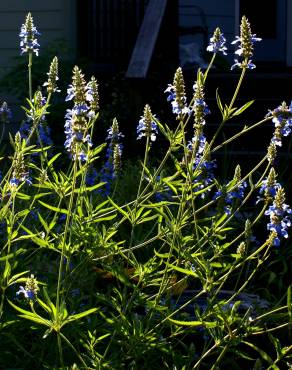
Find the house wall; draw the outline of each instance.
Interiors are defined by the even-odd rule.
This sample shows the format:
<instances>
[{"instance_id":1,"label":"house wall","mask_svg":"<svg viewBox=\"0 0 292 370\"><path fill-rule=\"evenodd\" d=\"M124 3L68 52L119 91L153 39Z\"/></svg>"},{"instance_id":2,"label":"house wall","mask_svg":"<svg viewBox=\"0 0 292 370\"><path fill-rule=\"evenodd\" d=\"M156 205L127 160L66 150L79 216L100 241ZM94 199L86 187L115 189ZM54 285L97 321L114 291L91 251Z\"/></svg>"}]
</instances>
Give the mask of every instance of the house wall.
<instances>
[{"instance_id":1,"label":"house wall","mask_svg":"<svg viewBox=\"0 0 292 370\"><path fill-rule=\"evenodd\" d=\"M19 35L21 26L25 21L27 13L31 12L36 28L42 34L37 37L40 46L39 55L41 55L46 47L58 39L66 42L70 51L65 55L58 51L58 56L65 58L70 58L75 54L76 34L75 0L0 0L0 80L17 62L14 57L20 57ZM11 109L13 114L13 122L9 125L9 129L12 134L19 128L19 124L25 117L23 110L20 107L20 102L16 96L5 89L1 87L0 92L0 105L5 100ZM51 61L47 60L48 70ZM27 55L23 55L22 58L27 59ZM7 136L9 130L4 134Z\"/></svg>"},{"instance_id":2,"label":"house wall","mask_svg":"<svg viewBox=\"0 0 292 370\"><path fill-rule=\"evenodd\" d=\"M216 27L220 27L225 36L228 40L234 38L235 24L235 0L228 0L220 1L220 6L218 6L218 0L179 0L180 12L180 24L186 26L190 26L201 25L202 21L200 16L196 7L200 8L203 12L205 16L209 32L209 36L211 36ZM194 9L190 8L184 9L185 6L191 6L194 5Z\"/></svg>"},{"instance_id":3,"label":"house wall","mask_svg":"<svg viewBox=\"0 0 292 370\"><path fill-rule=\"evenodd\" d=\"M6 1L2 0L0 3L0 76L4 74L14 62L13 58L20 55L19 38L20 27L24 22L26 15L29 11L32 13L35 25L41 34L38 38L40 45L40 54L45 46L51 43L56 39L62 39L67 40L70 47L74 49L75 45L75 27L76 25L74 11L75 13L75 0L10 0Z\"/></svg>"},{"instance_id":4,"label":"house wall","mask_svg":"<svg viewBox=\"0 0 292 370\"><path fill-rule=\"evenodd\" d=\"M206 67L206 64L202 56L205 50L209 40L217 26L220 28L227 40L228 45L234 38L235 30L235 10L236 2L233 0L229 0L221 1L218 7L218 0L179 0L179 26L184 28L187 27L203 27L208 29L207 41L202 32L192 32L188 35L184 35L179 37L180 51L180 62L182 66L186 65L189 63L198 65L201 67ZM232 55L229 53L226 59L232 62Z\"/></svg>"}]
</instances>

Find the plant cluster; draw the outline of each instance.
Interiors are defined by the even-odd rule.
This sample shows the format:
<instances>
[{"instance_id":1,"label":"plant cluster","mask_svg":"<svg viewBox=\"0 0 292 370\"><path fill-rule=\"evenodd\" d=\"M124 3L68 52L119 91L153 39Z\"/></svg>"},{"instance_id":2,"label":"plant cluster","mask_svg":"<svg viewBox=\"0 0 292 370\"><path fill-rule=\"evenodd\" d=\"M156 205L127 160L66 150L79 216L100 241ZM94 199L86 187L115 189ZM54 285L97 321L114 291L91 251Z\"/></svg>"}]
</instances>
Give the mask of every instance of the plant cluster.
<instances>
[{"instance_id":1,"label":"plant cluster","mask_svg":"<svg viewBox=\"0 0 292 370\"><path fill-rule=\"evenodd\" d=\"M264 116L262 120L245 127L222 142L218 142L218 135L225 123L244 112L254 101L249 101L241 107L235 107L245 72L256 67L252 61L254 42L261 40L252 33L248 20L243 16L235 54L239 56L232 68L239 68L241 72L231 101L223 103L217 90L217 103L222 119L214 136L208 139L207 123L209 111L204 91L206 82L217 54L227 52L226 40L220 29L216 29L207 50L213 54L209 67L204 71L198 69L191 99L187 98L182 68L177 68L173 82L166 89L176 122L174 130L155 116L147 103L137 126L137 137L145 147L144 161L126 166L122 164L123 138L117 119L113 118L105 144L95 146L93 134L100 110L98 82L93 76L88 82L79 67L75 66L66 99L68 106L64 120L64 149L56 153L45 118L53 110L52 95L58 93L58 58L53 58L47 80L39 90L33 91L33 57L37 56L40 46L35 36L41 36L34 25L32 17L29 13L21 29L21 52L28 55L28 100L24 110L26 117L15 137L10 136L13 152L10 158L2 157L0 224L1 228L0 273L0 368L39 369L243 369L289 369L292 360L291 329L292 312L291 286L284 281L290 271L286 261L286 275L280 279L283 283L277 294L265 294L260 277L265 276L267 286L272 283L272 275L277 273L274 261L281 263L281 256L289 256L288 239L292 211L286 202L284 186L277 179L275 160L283 139L291 133L292 107L284 103ZM220 181L216 173L220 164L216 159L216 153L254 128L271 123L275 125L274 134L264 156L245 174L238 164L230 177ZM169 145L163 157L151 162L151 149L156 143L156 135L163 135ZM8 128L12 113L4 102L0 110L0 119L3 129Z\"/></svg>"}]
</instances>

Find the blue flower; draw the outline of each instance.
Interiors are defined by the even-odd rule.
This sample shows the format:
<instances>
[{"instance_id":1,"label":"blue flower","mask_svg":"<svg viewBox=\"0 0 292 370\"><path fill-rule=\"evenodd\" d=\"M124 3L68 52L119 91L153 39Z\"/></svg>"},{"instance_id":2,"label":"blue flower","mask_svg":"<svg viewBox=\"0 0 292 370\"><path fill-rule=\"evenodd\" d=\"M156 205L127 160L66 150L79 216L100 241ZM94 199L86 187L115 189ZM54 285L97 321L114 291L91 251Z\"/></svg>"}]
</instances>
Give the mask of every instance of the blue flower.
<instances>
[{"instance_id":1,"label":"blue flower","mask_svg":"<svg viewBox=\"0 0 292 370\"><path fill-rule=\"evenodd\" d=\"M187 107L186 101L185 88L183 75L181 67L179 67L176 71L174 77L173 84L168 84L168 86L164 92L169 94L168 95L167 100L171 102L172 108L173 113L177 115L178 116L184 114L189 114L191 113L191 109Z\"/></svg>"},{"instance_id":2,"label":"blue flower","mask_svg":"<svg viewBox=\"0 0 292 370\"><path fill-rule=\"evenodd\" d=\"M25 287L21 286L18 288L20 288L19 291L16 292L16 296L17 295L23 294L26 299L32 300L36 299L38 290L39 290L38 286L38 282L32 273L31 276L27 278Z\"/></svg>"},{"instance_id":3,"label":"blue flower","mask_svg":"<svg viewBox=\"0 0 292 370\"><path fill-rule=\"evenodd\" d=\"M37 148L41 148L43 145L48 146L52 145L53 143L52 139L51 138L51 130L46 121L45 116L43 116L40 121L37 127L36 144ZM27 143L28 144L29 144L28 139L30 136L33 129L31 118L27 118L29 119L23 123L22 124L19 131L22 139L26 139ZM41 154L37 152L32 155L38 156Z\"/></svg>"},{"instance_id":4,"label":"blue flower","mask_svg":"<svg viewBox=\"0 0 292 370\"><path fill-rule=\"evenodd\" d=\"M88 186L92 186L96 184L98 177L98 173L96 169L92 166L91 166L87 172L85 181Z\"/></svg>"},{"instance_id":5,"label":"blue flower","mask_svg":"<svg viewBox=\"0 0 292 370\"><path fill-rule=\"evenodd\" d=\"M149 135L151 141L155 141L156 139L156 135L158 134L158 130L157 125L154 121L151 121L150 126L149 126L146 125L145 120L146 119L142 116L137 127L137 135L138 133L137 139L141 139L143 136L147 136ZM150 127L150 131L149 128L149 127Z\"/></svg>"},{"instance_id":6,"label":"blue flower","mask_svg":"<svg viewBox=\"0 0 292 370\"><path fill-rule=\"evenodd\" d=\"M269 180L267 179L266 179L262 181L262 184L259 190L259 193L264 195L266 197L274 198L277 192L281 187L281 184L274 182L273 184L269 184ZM258 197L258 198L257 202L264 199L262 197Z\"/></svg>"},{"instance_id":7,"label":"blue flower","mask_svg":"<svg viewBox=\"0 0 292 370\"><path fill-rule=\"evenodd\" d=\"M10 109L8 107L6 102L3 102L2 106L0 108L0 121L3 123L9 123L9 122L12 118L12 114Z\"/></svg>"},{"instance_id":8,"label":"blue flower","mask_svg":"<svg viewBox=\"0 0 292 370\"><path fill-rule=\"evenodd\" d=\"M256 65L252 63L251 59L250 61L249 59L247 63L241 62L239 62L238 59L234 59L235 63L231 66L231 70L235 69L236 67L243 68L244 66L248 69L255 69L256 67Z\"/></svg>"},{"instance_id":9,"label":"blue flower","mask_svg":"<svg viewBox=\"0 0 292 370\"><path fill-rule=\"evenodd\" d=\"M216 28L213 35L210 39L210 42L207 48L207 51L215 53L220 52L224 53L223 54L223 55L227 55L226 51L227 49L225 45L226 41L225 37L224 37L222 32L221 32L220 28Z\"/></svg>"},{"instance_id":10,"label":"blue flower","mask_svg":"<svg viewBox=\"0 0 292 370\"><path fill-rule=\"evenodd\" d=\"M35 298L35 294L33 290L27 290L22 286L18 287L20 288L19 291L16 292L16 296L17 295L23 294L25 298L32 300Z\"/></svg>"},{"instance_id":11,"label":"blue flower","mask_svg":"<svg viewBox=\"0 0 292 370\"><path fill-rule=\"evenodd\" d=\"M38 55L39 47L40 46L37 41L36 36L41 34L37 31L37 30L33 23L33 19L30 13L29 12L26 18L25 24L22 24L20 34L19 33L20 40L21 54L28 52L33 53L33 52L37 55Z\"/></svg>"},{"instance_id":12,"label":"blue flower","mask_svg":"<svg viewBox=\"0 0 292 370\"><path fill-rule=\"evenodd\" d=\"M283 102L282 104L272 111L268 111L270 112L265 116L268 117L272 117L272 121L275 125L275 129L274 134L271 140L272 143L278 146L282 146L282 136L286 137L291 134L292 130L292 103L291 101L289 108L286 103L287 102Z\"/></svg>"},{"instance_id":13,"label":"blue flower","mask_svg":"<svg viewBox=\"0 0 292 370\"><path fill-rule=\"evenodd\" d=\"M68 86L66 101L74 99L74 105L72 109L68 109L65 118L65 129L66 139L64 144L66 149L74 160L78 159L81 161L87 161L88 157L87 153L92 144L91 138L88 131L92 123L92 119L95 115L95 109L98 109L98 98L97 85L95 80L93 77L90 83L86 84L84 76L79 68L76 65L73 70L72 84Z\"/></svg>"},{"instance_id":14,"label":"blue flower","mask_svg":"<svg viewBox=\"0 0 292 370\"><path fill-rule=\"evenodd\" d=\"M194 83L193 87L194 93L193 99L194 99L193 107L192 107L194 115L194 125L198 127L199 131L200 131L199 127L205 125L205 116L210 113L210 111L205 101L204 86L204 78L202 72L198 71L197 81Z\"/></svg>"},{"instance_id":15,"label":"blue flower","mask_svg":"<svg viewBox=\"0 0 292 370\"><path fill-rule=\"evenodd\" d=\"M227 184L222 187L222 189L216 192L213 198L214 200L219 199L219 206L223 207L226 214L230 216L234 203L237 201L243 201L245 194L245 190L247 187L246 181L241 181L241 171L240 166L237 166L235 170L234 178Z\"/></svg>"},{"instance_id":16,"label":"blue flower","mask_svg":"<svg viewBox=\"0 0 292 370\"><path fill-rule=\"evenodd\" d=\"M119 127L118 122L116 118L114 118L111 128L107 130L108 134L106 140L110 140L106 152L106 161L101 171L100 176L100 181L105 183L105 187L98 191L104 196L109 195L111 189L111 185L113 181L116 177L120 169L121 165L121 161L123 146L119 141L124 135L119 132Z\"/></svg>"},{"instance_id":17,"label":"blue flower","mask_svg":"<svg viewBox=\"0 0 292 370\"><path fill-rule=\"evenodd\" d=\"M256 37L256 35L252 34L249 22L245 16L243 16L241 21L240 30L240 37L236 35L236 39L231 44L238 44L235 54L243 58L241 62L236 59L235 58L235 62L230 69L234 69L236 67L242 68L253 69L257 67L253 64L251 59L253 55L254 43L261 41L261 38Z\"/></svg>"},{"instance_id":18,"label":"blue flower","mask_svg":"<svg viewBox=\"0 0 292 370\"><path fill-rule=\"evenodd\" d=\"M157 125L154 119L155 119L155 115L152 114L151 111L150 107L147 103L144 108L144 113L140 120L139 119L139 123L137 127L137 131L138 137L137 135L137 140L142 138L144 136L150 138L151 142L156 140L156 135L158 134L158 130Z\"/></svg>"},{"instance_id":19,"label":"blue flower","mask_svg":"<svg viewBox=\"0 0 292 370\"><path fill-rule=\"evenodd\" d=\"M278 188L273 204L265 211L265 215L270 216L270 221L267 225L268 230L277 234L276 238L274 238L274 245L279 247L281 238L288 238L288 234L287 230L291 225L291 217L288 215L292 214L292 211L288 205L284 203L285 199L285 194L283 188Z\"/></svg>"},{"instance_id":20,"label":"blue flower","mask_svg":"<svg viewBox=\"0 0 292 370\"><path fill-rule=\"evenodd\" d=\"M190 153L190 158L193 164L193 170L196 171L196 177L194 183L196 187L196 191L202 190L212 184L214 180L214 176L213 169L217 167L215 160L209 160L206 137L202 134L194 135L191 141L187 144L187 148ZM205 198L205 192L201 193L201 198Z\"/></svg>"},{"instance_id":21,"label":"blue flower","mask_svg":"<svg viewBox=\"0 0 292 370\"><path fill-rule=\"evenodd\" d=\"M16 187L22 183L24 183L24 182L29 185L32 185L32 182L28 172L23 173L19 174L18 173L18 177L15 172L14 174L10 180L9 182L11 186Z\"/></svg>"}]
</instances>

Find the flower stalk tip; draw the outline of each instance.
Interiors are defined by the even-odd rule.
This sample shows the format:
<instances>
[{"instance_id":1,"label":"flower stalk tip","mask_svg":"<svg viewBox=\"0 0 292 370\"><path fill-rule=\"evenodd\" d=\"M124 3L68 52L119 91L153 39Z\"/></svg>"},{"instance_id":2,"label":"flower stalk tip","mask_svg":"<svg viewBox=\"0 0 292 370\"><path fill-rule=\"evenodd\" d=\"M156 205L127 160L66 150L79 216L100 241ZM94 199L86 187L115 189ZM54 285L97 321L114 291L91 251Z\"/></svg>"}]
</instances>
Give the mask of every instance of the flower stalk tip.
<instances>
[{"instance_id":1,"label":"flower stalk tip","mask_svg":"<svg viewBox=\"0 0 292 370\"><path fill-rule=\"evenodd\" d=\"M256 35L252 34L250 24L245 16L243 16L241 21L240 30L240 36L236 36L236 37L232 44L239 44L235 52L236 55L241 56L242 60L235 59L235 64L230 68L233 69L236 67L243 69L253 69L257 67L252 61L254 47L254 43L263 40L260 38L256 37Z\"/></svg>"},{"instance_id":2,"label":"flower stalk tip","mask_svg":"<svg viewBox=\"0 0 292 370\"><path fill-rule=\"evenodd\" d=\"M40 33L39 33L34 25L33 20L31 13L28 13L24 24L22 24L20 34L19 33L20 40L21 54L28 53L35 53L38 57L39 48L40 44L39 46L36 36L40 35Z\"/></svg>"},{"instance_id":3,"label":"flower stalk tip","mask_svg":"<svg viewBox=\"0 0 292 370\"><path fill-rule=\"evenodd\" d=\"M210 42L206 50L214 53L222 52L223 55L227 55L226 50L227 52L227 47L225 46L226 40L224 36L219 27L217 27L214 32L212 37L210 38Z\"/></svg>"}]
</instances>

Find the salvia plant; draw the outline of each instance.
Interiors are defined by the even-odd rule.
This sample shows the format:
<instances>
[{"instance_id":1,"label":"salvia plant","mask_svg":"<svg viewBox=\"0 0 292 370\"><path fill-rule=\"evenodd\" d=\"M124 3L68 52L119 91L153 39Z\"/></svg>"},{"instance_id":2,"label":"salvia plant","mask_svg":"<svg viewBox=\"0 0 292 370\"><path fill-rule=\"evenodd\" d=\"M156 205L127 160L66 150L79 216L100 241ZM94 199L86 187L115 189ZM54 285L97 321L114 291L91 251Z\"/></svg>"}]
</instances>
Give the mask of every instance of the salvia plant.
<instances>
[{"instance_id":1,"label":"salvia plant","mask_svg":"<svg viewBox=\"0 0 292 370\"><path fill-rule=\"evenodd\" d=\"M239 71L239 80L229 101L216 91L218 113L221 118L214 135L210 136L208 125L210 110L205 87L217 54L227 54L227 41L217 27L207 49L213 55L207 70L198 70L194 77L192 94L188 95L182 68L176 70L173 81L165 90L173 115L173 124L167 124L146 105L136 128L140 145L145 147L144 159L123 164L122 157L124 137L120 130L117 118L112 117L103 145L95 144L96 126L100 112L99 85L95 77L87 78L78 66L74 67L66 99L68 105L60 135L64 134L64 148L59 152L54 148L46 118L53 109L52 96L58 93L58 59L54 58L49 67L48 78L36 92L32 91L33 63L39 52L38 31L29 12L19 34L21 53L28 57L28 96L22 124L14 137L10 135L12 154L1 157L0 260L0 328L1 346L0 367L5 369L192 369L287 369L292 367L291 325L292 315L291 292L291 250L288 239L292 213L278 169L278 153L291 133L292 119L292 106L284 102L264 112L262 120L245 126L232 135L226 130L221 141L225 123L242 114L254 101L249 101L238 108L238 97L245 74L256 67L253 62L254 46L260 39L253 34L247 18L243 16L239 35L234 42L236 59L232 68ZM273 128L269 146L262 149L264 155L251 166L236 165L222 177L220 170L224 165L218 153L262 124ZM7 104L3 103L0 109L1 131L7 130L12 116ZM153 148L163 140L167 143L165 154L152 156Z\"/></svg>"}]
</instances>

